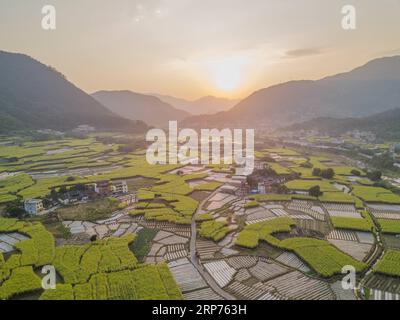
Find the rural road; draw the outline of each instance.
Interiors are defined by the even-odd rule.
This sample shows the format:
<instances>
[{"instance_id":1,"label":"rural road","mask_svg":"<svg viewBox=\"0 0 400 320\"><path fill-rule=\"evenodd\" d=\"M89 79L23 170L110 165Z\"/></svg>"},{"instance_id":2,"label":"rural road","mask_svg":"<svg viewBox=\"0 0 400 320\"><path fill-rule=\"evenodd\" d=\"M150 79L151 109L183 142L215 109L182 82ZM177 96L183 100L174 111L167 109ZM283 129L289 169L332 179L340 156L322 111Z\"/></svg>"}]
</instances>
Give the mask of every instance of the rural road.
<instances>
[{"instance_id":1,"label":"rural road","mask_svg":"<svg viewBox=\"0 0 400 320\"><path fill-rule=\"evenodd\" d=\"M236 298L230 294L226 292L221 288L220 288L216 282L208 273L199 262L196 252L196 245L197 231L195 218L198 214L202 213L202 208L205 203L213 196L218 192L218 188L210 195L200 203L197 209L192 218L191 228L190 251L190 259L192 263L204 279L209 286L218 294L227 300L236 300Z\"/></svg>"}]
</instances>

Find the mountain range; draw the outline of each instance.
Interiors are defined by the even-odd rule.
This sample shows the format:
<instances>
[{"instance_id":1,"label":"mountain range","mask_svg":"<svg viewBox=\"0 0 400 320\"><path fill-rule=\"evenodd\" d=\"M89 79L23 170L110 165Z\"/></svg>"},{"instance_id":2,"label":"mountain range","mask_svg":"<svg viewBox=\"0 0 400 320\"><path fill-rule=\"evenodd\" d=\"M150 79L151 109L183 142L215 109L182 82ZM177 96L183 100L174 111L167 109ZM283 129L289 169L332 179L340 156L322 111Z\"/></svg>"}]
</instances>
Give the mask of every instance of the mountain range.
<instances>
[{"instance_id":1,"label":"mountain range","mask_svg":"<svg viewBox=\"0 0 400 320\"><path fill-rule=\"evenodd\" d=\"M344 119L332 118L318 118L290 126L281 130L293 131L306 130L314 130L319 131L322 135L327 134L339 135L351 131L356 130L374 132L379 138L396 139L400 138L400 109L394 109L366 117L358 118L348 118Z\"/></svg>"},{"instance_id":2,"label":"mountain range","mask_svg":"<svg viewBox=\"0 0 400 320\"><path fill-rule=\"evenodd\" d=\"M237 104L241 100L228 99L224 98L220 98L212 96L207 96L194 100L188 100L167 95L153 94L152 95L157 97L161 100L173 106L178 109L184 110L192 115L213 114L223 111L227 111L228 110Z\"/></svg>"},{"instance_id":3,"label":"mountain range","mask_svg":"<svg viewBox=\"0 0 400 320\"><path fill-rule=\"evenodd\" d=\"M167 126L169 120L175 120L179 121L191 115L187 112L176 108L154 96L137 93L126 90L123 91L99 91L92 94L93 97L100 103L116 114L129 119L137 120L141 120L152 126L159 126L163 127Z\"/></svg>"},{"instance_id":4,"label":"mountain range","mask_svg":"<svg viewBox=\"0 0 400 320\"><path fill-rule=\"evenodd\" d=\"M157 96L141 94L128 91L99 91L90 96L70 82L60 72L26 55L0 51L0 133L6 133L11 131L33 129L52 129L66 131L82 124L90 125L102 130L143 132L149 128L144 122L153 126L166 126L169 120L179 120L181 126L196 128L227 127L267 128L272 129L300 123L297 128L320 128L324 130L347 130L352 128L369 129L386 135L397 134L400 120L400 96L400 56L382 58L373 60L362 66L350 71L314 81L309 80L291 81L266 88L255 92L228 110L216 113L191 116L191 113L213 112L220 108L228 108L234 101L212 97L205 97L192 102L168 96Z\"/></svg>"},{"instance_id":5,"label":"mountain range","mask_svg":"<svg viewBox=\"0 0 400 320\"><path fill-rule=\"evenodd\" d=\"M334 117L338 118L363 117L400 107L400 56L375 59L362 66L350 71L314 81L308 80L292 81L272 86L255 92L240 102L230 110L212 115L204 115L191 117L184 120L183 125L187 127L230 127L234 126L255 128L259 127L276 128L320 117Z\"/></svg>"},{"instance_id":6,"label":"mountain range","mask_svg":"<svg viewBox=\"0 0 400 320\"><path fill-rule=\"evenodd\" d=\"M50 129L66 131L83 124L90 125L102 130L113 130L135 132L142 132L148 128L146 124L141 121L134 121L123 118L111 112L86 93L67 80L64 75L54 69L39 62L26 55L0 51L0 133L7 133L11 131L35 129Z\"/></svg>"}]
</instances>

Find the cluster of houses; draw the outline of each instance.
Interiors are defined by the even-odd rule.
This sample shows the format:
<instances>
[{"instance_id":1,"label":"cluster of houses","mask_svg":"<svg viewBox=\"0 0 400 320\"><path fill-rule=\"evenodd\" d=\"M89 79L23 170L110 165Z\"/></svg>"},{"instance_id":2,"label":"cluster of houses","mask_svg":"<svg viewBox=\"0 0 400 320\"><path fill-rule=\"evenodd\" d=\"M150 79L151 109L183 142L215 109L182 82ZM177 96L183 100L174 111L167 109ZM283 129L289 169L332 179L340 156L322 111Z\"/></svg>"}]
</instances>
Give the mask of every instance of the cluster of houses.
<instances>
[{"instance_id":1,"label":"cluster of houses","mask_svg":"<svg viewBox=\"0 0 400 320\"><path fill-rule=\"evenodd\" d=\"M298 178L296 173L281 174L279 175L273 175L265 174L262 170L270 166L264 161L255 161L255 170L252 175L252 179L256 182L256 187L249 192L255 194L262 194L275 193L276 191L275 189L277 185L281 185L290 180Z\"/></svg>"},{"instance_id":2,"label":"cluster of houses","mask_svg":"<svg viewBox=\"0 0 400 320\"><path fill-rule=\"evenodd\" d=\"M101 197L116 196L120 201L129 205L136 202L136 193L129 194L128 184L125 180L117 181L112 181L104 180L106 181L101 181L91 184L85 185L85 190L71 190L63 194L58 196L58 202L63 205L67 205L75 203L84 202L88 201L90 197L93 198L97 196ZM24 208L27 213L31 215L35 215L39 214L45 210L42 199L29 199L24 202Z\"/></svg>"},{"instance_id":3,"label":"cluster of houses","mask_svg":"<svg viewBox=\"0 0 400 320\"><path fill-rule=\"evenodd\" d=\"M244 196L248 194L249 192L249 187L247 183L246 178L247 177L243 176L234 175L221 187L220 191L223 193L230 194L238 196Z\"/></svg>"}]
</instances>

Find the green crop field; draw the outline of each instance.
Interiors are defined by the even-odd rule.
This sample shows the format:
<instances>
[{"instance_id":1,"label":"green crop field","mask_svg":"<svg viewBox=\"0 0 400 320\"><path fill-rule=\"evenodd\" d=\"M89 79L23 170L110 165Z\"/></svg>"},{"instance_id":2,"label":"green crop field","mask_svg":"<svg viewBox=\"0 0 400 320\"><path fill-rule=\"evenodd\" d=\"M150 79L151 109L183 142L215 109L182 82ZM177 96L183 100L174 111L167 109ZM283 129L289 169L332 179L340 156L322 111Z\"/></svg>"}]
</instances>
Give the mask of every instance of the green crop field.
<instances>
[{"instance_id":1,"label":"green crop field","mask_svg":"<svg viewBox=\"0 0 400 320\"><path fill-rule=\"evenodd\" d=\"M299 174L302 179L315 179L316 177L312 175L313 170L312 168L296 167L291 167L290 170Z\"/></svg>"},{"instance_id":2,"label":"green crop field","mask_svg":"<svg viewBox=\"0 0 400 320\"><path fill-rule=\"evenodd\" d=\"M340 191L336 191L334 192L324 192L323 195L318 198L321 202L343 203L354 204L357 208L361 209L364 208L363 201L358 198L352 195L344 193Z\"/></svg>"},{"instance_id":3,"label":"green crop field","mask_svg":"<svg viewBox=\"0 0 400 320\"><path fill-rule=\"evenodd\" d=\"M222 184L223 183L217 182L207 182L209 183L204 183L194 187L195 190L202 191L214 191L219 188Z\"/></svg>"},{"instance_id":4,"label":"green crop field","mask_svg":"<svg viewBox=\"0 0 400 320\"><path fill-rule=\"evenodd\" d=\"M352 193L356 196L367 202L377 203L400 204L400 197L389 190L380 187L362 186L354 186Z\"/></svg>"},{"instance_id":5,"label":"green crop field","mask_svg":"<svg viewBox=\"0 0 400 320\"><path fill-rule=\"evenodd\" d=\"M296 190L307 191L311 188L318 185L320 188L322 192L336 192L338 191L332 184L325 180L303 180L299 179L297 180L293 180L286 183L286 187L292 190Z\"/></svg>"},{"instance_id":6,"label":"green crop field","mask_svg":"<svg viewBox=\"0 0 400 320\"><path fill-rule=\"evenodd\" d=\"M400 275L400 251L396 250L387 250L382 258L376 265L374 268L374 272L381 273L386 275L399 277Z\"/></svg>"},{"instance_id":7,"label":"green crop field","mask_svg":"<svg viewBox=\"0 0 400 320\"><path fill-rule=\"evenodd\" d=\"M365 173L361 170L357 168L348 166L333 166L332 168L337 175L351 176L353 175L352 171L355 170L359 171L360 173L364 175Z\"/></svg>"},{"instance_id":8,"label":"green crop field","mask_svg":"<svg viewBox=\"0 0 400 320\"><path fill-rule=\"evenodd\" d=\"M129 235L119 238L108 238L88 243L84 245L71 245L56 247L53 237L40 223L32 223L20 221L13 219L0 218L0 232L10 232L14 231L29 236L29 240L22 241L16 244L18 251L10 256L6 261L0 253L0 299L9 299L25 293L39 293L42 300L59 300L114 299L163 299L182 299L182 295L173 278L166 264L154 265L139 265L136 258L128 246L135 240L134 235ZM58 283L55 290L43 290L41 286L41 280L35 271L39 267L47 264L54 265L58 274L61 276L63 283Z\"/></svg>"},{"instance_id":9,"label":"green crop field","mask_svg":"<svg viewBox=\"0 0 400 320\"><path fill-rule=\"evenodd\" d=\"M260 204L256 201L252 200L254 201L247 202L244 206L245 209L255 208L260 206Z\"/></svg>"},{"instance_id":10,"label":"green crop field","mask_svg":"<svg viewBox=\"0 0 400 320\"><path fill-rule=\"evenodd\" d=\"M265 241L271 245L279 248L292 251L305 261L315 272L324 277L330 277L336 274L340 274L343 266L348 265L353 265L357 271L362 271L367 266L363 263L359 262L346 254L340 251L325 240L319 240L311 238L289 238L284 240L280 240L273 236L274 233L283 232L289 232L294 224L292 218L284 217L262 222L247 226L239 234L236 241L236 245L248 248L254 248L258 246L260 240Z\"/></svg>"},{"instance_id":11,"label":"green crop field","mask_svg":"<svg viewBox=\"0 0 400 320\"><path fill-rule=\"evenodd\" d=\"M281 247L292 250L320 275L324 277L329 277L341 273L343 267L347 265L354 266L357 272L364 270L366 268L366 264L358 261L346 254L340 251L335 247L326 241L309 238L291 238L282 240Z\"/></svg>"},{"instance_id":12,"label":"green crop field","mask_svg":"<svg viewBox=\"0 0 400 320\"><path fill-rule=\"evenodd\" d=\"M281 156L297 156L301 155L297 152L293 150L285 148L271 148L263 150L263 152L274 154L277 154Z\"/></svg>"},{"instance_id":13,"label":"green crop field","mask_svg":"<svg viewBox=\"0 0 400 320\"><path fill-rule=\"evenodd\" d=\"M277 163L271 163L273 162L269 163L268 162L268 166L279 175L283 175L290 174L291 172L291 170Z\"/></svg>"},{"instance_id":14,"label":"green crop field","mask_svg":"<svg viewBox=\"0 0 400 320\"><path fill-rule=\"evenodd\" d=\"M373 224L372 226L371 222L366 219L351 218L343 217L331 217L332 225L336 228L353 230L360 231L365 231L370 232L373 228Z\"/></svg>"},{"instance_id":15,"label":"green crop field","mask_svg":"<svg viewBox=\"0 0 400 320\"><path fill-rule=\"evenodd\" d=\"M394 234L400 234L400 220L379 219L378 219L378 222L380 226L383 233Z\"/></svg>"},{"instance_id":16,"label":"green crop field","mask_svg":"<svg viewBox=\"0 0 400 320\"><path fill-rule=\"evenodd\" d=\"M306 195L284 194L257 194L259 195L255 195L249 196L249 199L254 200L259 202L278 201L289 201L293 199L304 200L317 200L317 198L310 196Z\"/></svg>"},{"instance_id":17,"label":"green crop field","mask_svg":"<svg viewBox=\"0 0 400 320\"><path fill-rule=\"evenodd\" d=\"M217 221L206 221L202 223L201 224L199 231L200 236L214 241L217 242L223 239L226 235L226 234L230 232L227 222Z\"/></svg>"},{"instance_id":18,"label":"green crop field","mask_svg":"<svg viewBox=\"0 0 400 320\"><path fill-rule=\"evenodd\" d=\"M213 216L211 214L207 213L200 213L202 214L198 214L195 218L195 221L198 222L202 222L206 221L213 220Z\"/></svg>"}]
</instances>

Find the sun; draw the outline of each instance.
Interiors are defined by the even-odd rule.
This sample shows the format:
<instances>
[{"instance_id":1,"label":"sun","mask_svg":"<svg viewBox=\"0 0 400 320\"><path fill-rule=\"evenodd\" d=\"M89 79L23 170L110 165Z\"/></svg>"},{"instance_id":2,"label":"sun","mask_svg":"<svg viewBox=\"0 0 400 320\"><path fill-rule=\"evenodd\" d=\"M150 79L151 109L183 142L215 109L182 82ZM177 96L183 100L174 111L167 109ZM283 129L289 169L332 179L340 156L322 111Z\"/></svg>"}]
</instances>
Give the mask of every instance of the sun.
<instances>
[{"instance_id":1,"label":"sun","mask_svg":"<svg viewBox=\"0 0 400 320\"><path fill-rule=\"evenodd\" d=\"M207 63L208 67L208 74L213 84L218 90L225 91L233 91L237 89L242 85L243 81L243 70L247 60L242 57L227 57L213 60Z\"/></svg>"},{"instance_id":2,"label":"sun","mask_svg":"<svg viewBox=\"0 0 400 320\"><path fill-rule=\"evenodd\" d=\"M222 63L219 67L216 68L214 76L214 82L217 88L224 91L232 91L236 89L240 86L241 82L241 71L239 67L235 65L226 63Z\"/></svg>"}]
</instances>

